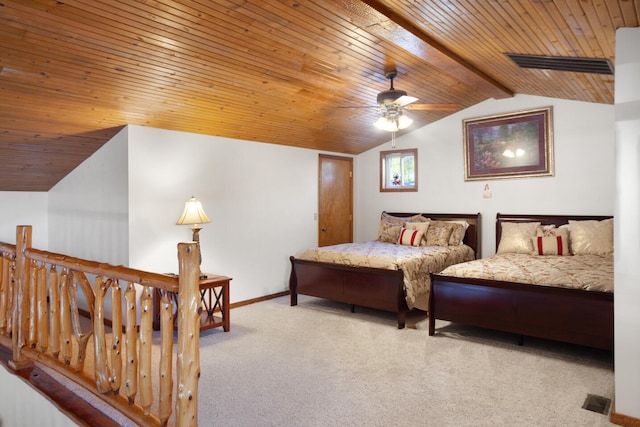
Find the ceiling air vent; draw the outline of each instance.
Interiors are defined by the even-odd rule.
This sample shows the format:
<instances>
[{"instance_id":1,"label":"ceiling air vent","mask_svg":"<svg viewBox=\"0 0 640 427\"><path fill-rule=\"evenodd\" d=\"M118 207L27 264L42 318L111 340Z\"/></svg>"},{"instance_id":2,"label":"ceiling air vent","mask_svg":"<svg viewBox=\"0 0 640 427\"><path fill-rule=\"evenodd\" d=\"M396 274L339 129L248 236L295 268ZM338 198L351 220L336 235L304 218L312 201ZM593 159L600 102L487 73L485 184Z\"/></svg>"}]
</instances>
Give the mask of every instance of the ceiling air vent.
<instances>
[{"instance_id":1,"label":"ceiling air vent","mask_svg":"<svg viewBox=\"0 0 640 427\"><path fill-rule=\"evenodd\" d=\"M518 65L523 68L528 68L543 69L559 71L566 71L588 73L613 75L614 71L610 61L602 58L586 58L568 57L548 56L536 55L514 54L507 53L506 55Z\"/></svg>"}]
</instances>

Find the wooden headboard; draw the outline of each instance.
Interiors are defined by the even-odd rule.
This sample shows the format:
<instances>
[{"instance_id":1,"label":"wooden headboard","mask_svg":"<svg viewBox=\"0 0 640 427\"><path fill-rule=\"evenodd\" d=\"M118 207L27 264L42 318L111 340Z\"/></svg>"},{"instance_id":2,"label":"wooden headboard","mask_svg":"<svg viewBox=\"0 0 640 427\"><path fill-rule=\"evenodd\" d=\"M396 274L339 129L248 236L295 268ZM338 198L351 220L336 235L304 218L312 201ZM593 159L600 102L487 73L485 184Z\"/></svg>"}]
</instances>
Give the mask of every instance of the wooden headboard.
<instances>
[{"instance_id":1,"label":"wooden headboard","mask_svg":"<svg viewBox=\"0 0 640 427\"><path fill-rule=\"evenodd\" d=\"M469 214L452 214L430 213L420 213L423 217L439 221L446 221L463 220L470 224L466 232L463 240L465 244L471 247L474 251L476 259L480 258L481 250L480 246L481 240L481 213ZM390 215L401 217L406 217L415 215L418 213L400 213L386 212Z\"/></svg>"},{"instance_id":2,"label":"wooden headboard","mask_svg":"<svg viewBox=\"0 0 640 427\"><path fill-rule=\"evenodd\" d=\"M497 213L496 218L496 252L501 238L502 224L504 222L539 222L543 225L554 225L558 227L562 225L567 224L569 220L575 220L579 221L588 220L594 220L598 221L611 218L613 216L571 215L542 215L536 214L532 215L516 214L503 214Z\"/></svg>"}]
</instances>

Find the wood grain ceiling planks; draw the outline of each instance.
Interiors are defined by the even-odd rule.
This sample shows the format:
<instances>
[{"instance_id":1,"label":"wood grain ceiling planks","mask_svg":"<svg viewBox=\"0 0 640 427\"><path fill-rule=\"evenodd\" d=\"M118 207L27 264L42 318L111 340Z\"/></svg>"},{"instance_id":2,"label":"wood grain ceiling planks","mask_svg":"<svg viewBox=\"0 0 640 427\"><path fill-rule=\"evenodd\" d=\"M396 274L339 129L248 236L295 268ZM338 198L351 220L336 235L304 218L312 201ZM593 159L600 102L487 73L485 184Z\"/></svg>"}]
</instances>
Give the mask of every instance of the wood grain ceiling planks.
<instances>
[{"instance_id":1,"label":"wood grain ceiling planks","mask_svg":"<svg viewBox=\"0 0 640 427\"><path fill-rule=\"evenodd\" d=\"M0 191L46 191L126 125L132 124L357 155L386 141L391 136L372 127L378 113L374 106L377 93L389 87L383 72L393 66L399 71L394 85L427 104L457 103L462 109L492 97L498 98L517 93L612 104L614 77L518 68L504 53L608 58L615 64L615 28L639 25L638 2L619 0L586 2L578 0L440 1L420 2L412 0L249 0L245 1L165 0L142 1L110 0L3 0L0 4ZM411 110L414 129L445 117L452 112Z\"/></svg>"}]
</instances>

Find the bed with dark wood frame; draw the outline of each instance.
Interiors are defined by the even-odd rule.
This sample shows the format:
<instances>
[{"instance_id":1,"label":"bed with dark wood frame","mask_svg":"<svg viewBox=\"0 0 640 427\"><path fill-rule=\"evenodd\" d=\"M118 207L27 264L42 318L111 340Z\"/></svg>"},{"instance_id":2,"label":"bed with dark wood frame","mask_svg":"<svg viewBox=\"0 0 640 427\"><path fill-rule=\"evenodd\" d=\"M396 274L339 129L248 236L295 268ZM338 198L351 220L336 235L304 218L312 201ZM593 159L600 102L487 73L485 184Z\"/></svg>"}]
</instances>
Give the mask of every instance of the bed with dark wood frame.
<instances>
[{"instance_id":1,"label":"bed with dark wood frame","mask_svg":"<svg viewBox=\"0 0 640 427\"><path fill-rule=\"evenodd\" d=\"M429 335L435 335L435 320L438 319L518 334L521 345L524 336L537 337L603 349L612 350L614 338L613 293L541 286L481 279L459 278L432 274L432 286L429 302ZM568 223L568 220L604 220L612 216L515 215L498 214L496 220L496 250L500 241L502 222L538 222L559 226Z\"/></svg>"},{"instance_id":2,"label":"bed with dark wood frame","mask_svg":"<svg viewBox=\"0 0 640 427\"><path fill-rule=\"evenodd\" d=\"M298 302L298 295L307 295L350 304L353 312L355 305L397 313L398 329L404 328L406 316L408 309L405 298L402 270L391 270L374 268L349 266L298 259L291 255L290 259L292 266L289 283L290 290L291 306L295 306ZM473 249L476 257L479 257L480 231L481 227L480 214L436 214L422 213L424 217L440 221L463 220L468 222L469 226L465 234L464 243ZM416 215L415 213L388 213L393 216L406 217Z\"/></svg>"}]
</instances>

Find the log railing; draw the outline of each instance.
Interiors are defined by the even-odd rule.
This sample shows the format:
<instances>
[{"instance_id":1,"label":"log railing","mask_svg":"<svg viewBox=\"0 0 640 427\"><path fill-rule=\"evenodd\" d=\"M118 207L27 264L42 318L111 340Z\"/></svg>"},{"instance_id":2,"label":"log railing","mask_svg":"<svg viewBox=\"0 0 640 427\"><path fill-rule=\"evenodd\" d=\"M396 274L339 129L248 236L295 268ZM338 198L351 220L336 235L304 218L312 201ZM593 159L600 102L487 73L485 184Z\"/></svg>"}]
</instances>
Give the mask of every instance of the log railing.
<instances>
[{"instance_id":1,"label":"log railing","mask_svg":"<svg viewBox=\"0 0 640 427\"><path fill-rule=\"evenodd\" d=\"M0 242L0 344L12 349L13 357L9 364L16 372L36 365L44 367L65 379L81 386L139 425L155 425L197 426L198 381L200 376L199 345L200 297L198 288L199 262L196 243L178 243L179 276L175 277L74 258L31 248L31 226L17 226L15 245ZM160 290L160 330L155 340L152 328L152 295L155 288ZM178 344L174 351L174 310L166 292L178 292ZM88 308L89 317L83 317L80 305L84 302Z\"/></svg>"}]
</instances>

